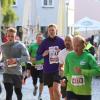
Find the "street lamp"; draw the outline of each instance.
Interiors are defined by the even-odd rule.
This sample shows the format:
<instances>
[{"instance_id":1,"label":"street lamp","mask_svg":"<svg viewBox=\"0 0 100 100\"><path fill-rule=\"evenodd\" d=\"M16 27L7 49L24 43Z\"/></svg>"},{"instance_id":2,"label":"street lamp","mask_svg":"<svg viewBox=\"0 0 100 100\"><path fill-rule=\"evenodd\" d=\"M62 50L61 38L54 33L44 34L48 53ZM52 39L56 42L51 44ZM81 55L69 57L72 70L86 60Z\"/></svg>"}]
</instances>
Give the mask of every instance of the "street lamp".
<instances>
[{"instance_id":1,"label":"street lamp","mask_svg":"<svg viewBox=\"0 0 100 100\"><path fill-rule=\"evenodd\" d=\"M68 21L68 17L69 5L69 0L67 0L65 1L66 7L66 34L68 35L69 34Z\"/></svg>"}]
</instances>

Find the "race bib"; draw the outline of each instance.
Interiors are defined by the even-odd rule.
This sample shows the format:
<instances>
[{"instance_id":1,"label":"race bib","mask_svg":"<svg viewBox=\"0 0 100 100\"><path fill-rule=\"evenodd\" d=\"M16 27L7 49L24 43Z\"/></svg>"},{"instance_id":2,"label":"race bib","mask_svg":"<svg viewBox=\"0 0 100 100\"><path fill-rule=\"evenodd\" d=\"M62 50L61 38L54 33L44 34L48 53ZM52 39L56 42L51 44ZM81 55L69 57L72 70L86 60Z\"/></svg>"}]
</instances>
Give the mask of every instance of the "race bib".
<instances>
[{"instance_id":1,"label":"race bib","mask_svg":"<svg viewBox=\"0 0 100 100\"><path fill-rule=\"evenodd\" d=\"M38 70L43 70L43 65L39 64L41 65L35 65L35 68Z\"/></svg>"},{"instance_id":2,"label":"race bib","mask_svg":"<svg viewBox=\"0 0 100 100\"><path fill-rule=\"evenodd\" d=\"M59 62L58 55L58 51L59 47L57 46L51 46L53 47L49 47L49 60L50 64L58 63Z\"/></svg>"},{"instance_id":3,"label":"race bib","mask_svg":"<svg viewBox=\"0 0 100 100\"><path fill-rule=\"evenodd\" d=\"M71 84L75 86L78 86L85 85L84 76L82 75L74 76L76 75L72 76L71 80Z\"/></svg>"},{"instance_id":4,"label":"race bib","mask_svg":"<svg viewBox=\"0 0 100 100\"><path fill-rule=\"evenodd\" d=\"M7 67L16 67L17 65L17 63L9 64L8 63L8 59L7 61Z\"/></svg>"}]
</instances>

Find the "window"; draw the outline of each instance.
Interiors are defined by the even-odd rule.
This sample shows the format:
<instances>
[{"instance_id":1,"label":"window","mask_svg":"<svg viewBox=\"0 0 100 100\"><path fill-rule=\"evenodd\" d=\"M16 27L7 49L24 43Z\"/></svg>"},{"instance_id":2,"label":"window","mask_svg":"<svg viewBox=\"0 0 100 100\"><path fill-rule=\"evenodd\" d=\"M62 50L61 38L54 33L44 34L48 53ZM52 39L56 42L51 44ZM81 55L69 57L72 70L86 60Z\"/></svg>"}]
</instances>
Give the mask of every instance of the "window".
<instances>
[{"instance_id":1,"label":"window","mask_svg":"<svg viewBox=\"0 0 100 100\"><path fill-rule=\"evenodd\" d=\"M41 31L42 33L46 33L47 29L47 26L41 26Z\"/></svg>"},{"instance_id":2,"label":"window","mask_svg":"<svg viewBox=\"0 0 100 100\"><path fill-rule=\"evenodd\" d=\"M13 6L17 6L17 0L14 0L13 5Z\"/></svg>"},{"instance_id":3,"label":"window","mask_svg":"<svg viewBox=\"0 0 100 100\"><path fill-rule=\"evenodd\" d=\"M53 2L55 0L42 0L43 4L42 2L43 6L44 7L54 7Z\"/></svg>"},{"instance_id":4,"label":"window","mask_svg":"<svg viewBox=\"0 0 100 100\"><path fill-rule=\"evenodd\" d=\"M47 26L41 26L41 33L43 33L43 35L45 38L48 37L47 32Z\"/></svg>"}]
</instances>

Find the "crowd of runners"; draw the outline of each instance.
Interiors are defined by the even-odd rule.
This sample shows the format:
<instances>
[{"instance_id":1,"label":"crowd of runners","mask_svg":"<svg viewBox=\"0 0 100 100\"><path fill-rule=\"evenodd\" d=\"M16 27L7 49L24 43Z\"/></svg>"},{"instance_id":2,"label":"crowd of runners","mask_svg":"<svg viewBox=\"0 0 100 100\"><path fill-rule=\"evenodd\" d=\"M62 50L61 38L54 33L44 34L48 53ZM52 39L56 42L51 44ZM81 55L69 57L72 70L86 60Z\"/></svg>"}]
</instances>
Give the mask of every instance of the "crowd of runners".
<instances>
[{"instance_id":1,"label":"crowd of runners","mask_svg":"<svg viewBox=\"0 0 100 100\"><path fill-rule=\"evenodd\" d=\"M47 36L44 40L43 34L39 33L36 36L36 42L29 44L28 47L24 46L26 45L19 40L16 40L16 32L17 32L15 28L11 27L7 29L7 41L3 44L1 45L0 50L0 58L4 63L3 81L6 92L6 100L12 100L13 90L15 91L17 98L17 100L22 100L23 94L21 90L22 90L22 85L24 85L27 80L28 77L32 77L33 85L33 95L36 96L38 91L38 100L42 100L43 89L44 85L48 87L49 94L50 96L50 100L61 100L62 97L65 100L91 100L91 89L92 77L95 76L99 76L100 74L100 68L98 62L100 62L100 51L97 52L97 48L90 42L83 37L79 35L72 36L70 35L67 36L63 39L58 36L57 30L57 26L53 24L50 24L47 29ZM38 87L37 81L39 78L39 85ZM100 47L98 47L99 51Z\"/></svg>"}]
</instances>

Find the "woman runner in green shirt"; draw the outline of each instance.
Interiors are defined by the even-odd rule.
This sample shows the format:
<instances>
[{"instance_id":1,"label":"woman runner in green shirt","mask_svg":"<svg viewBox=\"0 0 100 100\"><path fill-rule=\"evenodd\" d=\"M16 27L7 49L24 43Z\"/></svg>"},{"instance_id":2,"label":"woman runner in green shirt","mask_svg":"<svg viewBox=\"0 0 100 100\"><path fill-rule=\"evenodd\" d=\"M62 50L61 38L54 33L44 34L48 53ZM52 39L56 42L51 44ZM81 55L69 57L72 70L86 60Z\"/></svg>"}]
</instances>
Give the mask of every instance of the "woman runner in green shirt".
<instances>
[{"instance_id":1,"label":"woman runner in green shirt","mask_svg":"<svg viewBox=\"0 0 100 100\"><path fill-rule=\"evenodd\" d=\"M65 61L64 74L67 78L68 81L67 86L67 100L91 100L91 88L92 76L100 75L100 69L97 64L96 61L95 57L93 56L89 53L84 50L86 43L85 39L82 37L78 35L73 38L73 47L74 51L70 52L67 56Z\"/></svg>"}]
</instances>

